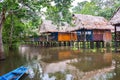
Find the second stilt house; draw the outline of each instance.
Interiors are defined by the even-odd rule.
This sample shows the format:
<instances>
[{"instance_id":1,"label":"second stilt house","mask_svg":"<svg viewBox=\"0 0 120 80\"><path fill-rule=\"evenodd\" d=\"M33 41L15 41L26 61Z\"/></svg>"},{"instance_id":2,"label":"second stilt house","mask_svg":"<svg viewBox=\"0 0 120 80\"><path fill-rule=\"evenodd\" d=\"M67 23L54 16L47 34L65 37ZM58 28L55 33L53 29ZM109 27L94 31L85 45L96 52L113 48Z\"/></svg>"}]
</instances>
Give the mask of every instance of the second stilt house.
<instances>
[{"instance_id":1,"label":"second stilt house","mask_svg":"<svg viewBox=\"0 0 120 80\"><path fill-rule=\"evenodd\" d=\"M110 42L112 40L112 36L111 31L112 30L114 29L112 25L110 25L106 19L102 17L89 15L77 14L73 14L73 23L75 26L76 27L71 27L70 31L74 31L77 32L78 40L79 41L85 40L86 41L103 41Z\"/></svg>"}]
</instances>

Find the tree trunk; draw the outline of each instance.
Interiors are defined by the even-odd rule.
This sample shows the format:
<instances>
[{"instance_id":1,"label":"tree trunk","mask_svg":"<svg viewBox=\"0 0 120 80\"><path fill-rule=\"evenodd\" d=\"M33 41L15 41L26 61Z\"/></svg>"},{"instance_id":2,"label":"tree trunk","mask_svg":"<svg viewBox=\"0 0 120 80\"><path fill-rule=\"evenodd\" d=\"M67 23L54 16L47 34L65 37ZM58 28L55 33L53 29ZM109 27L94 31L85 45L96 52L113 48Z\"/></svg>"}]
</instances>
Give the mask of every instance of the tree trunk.
<instances>
[{"instance_id":1,"label":"tree trunk","mask_svg":"<svg viewBox=\"0 0 120 80\"><path fill-rule=\"evenodd\" d=\"M5 20L5 9L2 10L2 11L0 23L0 60L4 59L5 58L4 53L3 47L2 36L2 30L3 24Z\"/></svg>"},{"instance_id":2,"label":"tree trunk","mask_svg":"<svg viewBox=\"0 0 120 80\"><path fill-rule=\"evenodd\" d=\"M3 47L2 38L2 30L0 30L0 60L1 60L5 59Z\"/></svg>"},{"instance_id":3,"label":"tree trunk","mask_svg":"<svg viewBox=\"0 0 120 80\"><path fill-rule=\"evenodd\" d=\"M14 25L13 21L14 23L13 17L13 13L11 13L11 27L9 40L9 49L12 49L12 41L13 29L13 23Z\"/></svg>"}]
</instances>

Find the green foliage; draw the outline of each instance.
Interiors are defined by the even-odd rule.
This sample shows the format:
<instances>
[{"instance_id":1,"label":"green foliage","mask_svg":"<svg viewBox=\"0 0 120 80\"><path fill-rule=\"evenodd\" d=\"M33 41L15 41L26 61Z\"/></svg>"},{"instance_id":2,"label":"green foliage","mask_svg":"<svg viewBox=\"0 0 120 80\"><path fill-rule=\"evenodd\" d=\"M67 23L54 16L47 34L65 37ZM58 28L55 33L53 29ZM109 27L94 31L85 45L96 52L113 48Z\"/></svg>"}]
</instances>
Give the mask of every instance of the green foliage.
<instances>
[{"instance_id":1,"label":"green foliage","mask_svg":"<svg viewBox=\"0 0 120 80\"><path fill-rule=\"evenodd\" d=\"M57 24L62 24L60 23L65 21L70 23L71 21L71 13L69 11L70 6L71 8L71 4L72 0L32 0L34 1L30 0L4 0L0 2L0 13L2 13L4 9L5 13L5 19L2 29L3 27L2 32L3 42L7 44L11 43L9 44L15 43L21 41L26 36L37 36L37 30L39 26L41 23L41 17L43 13L44 15L44 12L40 9L45 8L47 8L47 11L45 15L47 16L47 18L51 20ZM55 4L55 6L53 6L52 7L51 2L54 2ZM12 43L11 42L12 40Z\"/></svg>"},{"instance_id":2,"label":"green foliage","mask_svg":"<svg viewBox=\"0 0 120 80\"><path fill-rule=\"evenodd\" d=\"M53 21L54 23L55 21L55 24L59 25L57 26L61 25L62 22L66 22L70 23L71 21L71 14L69 10L70 6L71 8L71 2L74 0L55 0L52 2L56 5L52 6L49 6L49 8L47 8L47 12L46 13L47 17L46 18Z\"/></svg>"},{"instance_id":3,"label":"green foliage","mask_svg":"<svg viewBox=\"0 0 120 80\"><path fill-rule=\"evenodd\" d=\"M4 1L0 2L0 12L2 13L3 8L5 11L5 19L6 19L3 26L4 26L2 30L3 40L4 43L9 44L11 41L12 39L12 43L15 43L21 40L23 40L24 36L35 35L36 35L35 31L32 31L37 28L38 28L38 27L40 23L41 19L39 15L40 13L40 9L45 6L46 6L44 2L46 0L37 0L33 1L29 0L2 0ZM11 19L11 15L12 17L14 19Z\"/></svg>"},{"instance_id":4,"label":"green foliage","mask_svg":"<svg viewBox=\"0 0 120 80\"><path fill-rule=\"evenodd\" d=\"M25 27L23 23L18 19L20 18L18 18L14 15L12 15L14 19L13 23L14 23L12 35L12 39L13 41L11 42L15 43L23 39L21 35L24 31L25 30L24 26ZM3 34L2 32L3 38L3 42L7 44L11 43L10 42L9 38L10 40L11 26L11 17L9 14L9 17L8 15L4 24L3 31L2 30Z\"/></svg>"},{"instance_id":5,"label":"green foliage","mask_svg":"<svg viewBox=\"0 0 120 80\"><path fill-rule=\"evenodd\" d=\"M83 7L83 8L80 13L84 14L97 15L97 10L100 8L93 2L86 2L86 3Z\"/></svg>"},{"instance_id":6,"label":"green foliage","mask_svg":"<svg viewBox=\"0 0 120 80\"><path fill-rule=\"evenodd\" d=\"M31 27L28 28L28 26L38 26L38 23L40 22L37 22L41 19L37 19L40 17L36 14L39 8L36 8L35 3L30 1L31 0L19 0L21 1L17 0L3 0L5 1L1 2L1 6L0 4L1 10L5 9L5 19L6 19L3 26L4 26L3 29L2 33L3 37L3 42L7 44L11 44L11 40L13 44L14 43L15 43L21 40L23 40L23 39L25 33L23 32L29 31ZM35 22L33 23L31 24L33 25L27 25L26 27L27 22L28 23L31 22ZM14 19L11 19L11 15L12 17Z\"/></svg>"},{"instance_id":7,"label":"green foliage","mask_svg":"<svg viewBox=\"0 0 120 80\"><path fill-rule=\"evenodd\" d=\"M78 3L78 6L76 6L73 8L73 12L77 13L81 13L79 12L83 9L84 5L88 2L86 1L82 1L84 2Z\"/></svg>"},{"instance_id":8,"label":"green foliage","mask_svg":"<svg viewBox=\"0 0 120 80\"><path fill-rule=\"evenodd\" d=\"M113 14L119 6L120 4L120 0L91 0L91 2L83 1L85 2L78 3L78 6L76 6L73 8L73 12L75 13L86 14L98 16L102 16L109 20Z\"/></svg>"}]
</instances>

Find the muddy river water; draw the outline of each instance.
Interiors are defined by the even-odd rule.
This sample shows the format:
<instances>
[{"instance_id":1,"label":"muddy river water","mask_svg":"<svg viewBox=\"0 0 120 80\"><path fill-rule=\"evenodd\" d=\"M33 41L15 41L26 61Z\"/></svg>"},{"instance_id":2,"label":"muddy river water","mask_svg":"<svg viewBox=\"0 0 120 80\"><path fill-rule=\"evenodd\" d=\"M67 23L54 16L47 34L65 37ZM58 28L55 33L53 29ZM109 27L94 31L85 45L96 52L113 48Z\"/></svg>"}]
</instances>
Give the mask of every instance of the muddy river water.
<instances>
[{"instance_id":1,"label":"muddy river water","mask_svg":"<svg viewBox=\"0 0 120 80\"><path fill-rule=\"evenodd\" d=\"M60 47L44 48L33 46L23 45L18 48L19 49L13 50L9 50L11 51L6 52L6 60L2 61L0 61L0 76L18 67L23 65L29 67L29 75L23 78L22 80L120 80L120 55L112 52L111 50L101 49L94 50L88 49L82 50L84 49L80 49L68 47Z\"/></svg>"}]
</instances>

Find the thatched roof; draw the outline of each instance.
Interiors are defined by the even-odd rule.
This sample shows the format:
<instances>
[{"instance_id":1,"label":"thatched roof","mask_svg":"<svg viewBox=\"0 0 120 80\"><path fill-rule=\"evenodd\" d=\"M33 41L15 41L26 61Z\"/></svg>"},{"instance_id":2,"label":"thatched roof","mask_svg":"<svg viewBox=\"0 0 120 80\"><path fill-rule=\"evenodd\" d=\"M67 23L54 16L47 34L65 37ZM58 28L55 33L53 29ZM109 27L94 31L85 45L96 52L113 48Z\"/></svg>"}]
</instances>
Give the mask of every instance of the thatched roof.
<instances>
[{"instance_id":1,"label":"thatched roof","mask_svg":"<svg viewBox=\"0 0 120 80\"><path fill-rule=\"evenodd\" d=\"M72 22L76 25L75 26L74 28L73 26L71 30L75 30L73 29L77 30L82 28L89 29L114 29L112 25L110 25L106 19L102 17L89 15L78 14L74 14L73 17L74 18L74 22Z\"/></svg>"},{"instance_id":2,"label":"thatched roof","mask_svg":"<svg viewBox=\"0 0 120 80\"><path fill-rule=\"evenodd\" d=\"M111 24L113 25L120 24L120 7L119 7L112 17L110 21Z\"/></svg>"},{"instance_id":3,"label":"thatched roof","mask_svg":"<svg viewBox=\"0 0 120 80\"><path fill-rule=\"evenodd\" d=\"M64 24L64 26L60 26L58 27L57 25L53 24L53 22L49 20L43 20L43 22L41 26L40 27L40 33L49 32L66 32L67 30L68 27L69 29L69 24L65 23L67 22L62 23Z\"/></svg>"},{"instance_id":4,"label":"thatched roof","mask_svg":"<svg viewBox=\"0 0 120 80\"><path fill-rule=\"evenodd\" d=\"M44 20L41 26L40 27L40 33L45 32L68 32L78 30L83 28L88 29L107 29L111 30L115 28L111 25L107 23L109 22L105 19L105 18L97 16L88 15L78 14L74 14L73 19L74 19L72 23L75 25L73 26L68 25L70 24L64 23L66 25L58 27L51 22L53 21L48 20Z\"/></svg>"}]
</instances>

